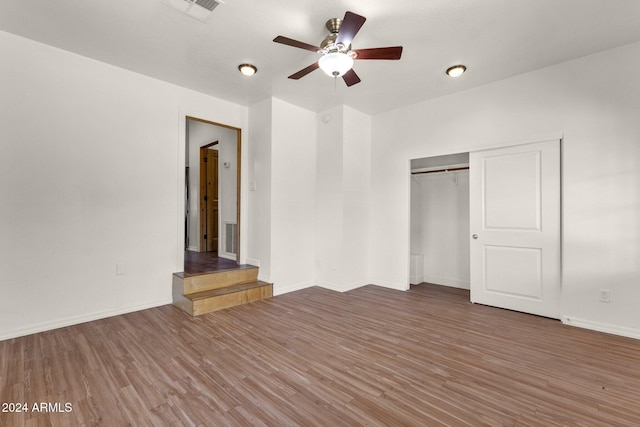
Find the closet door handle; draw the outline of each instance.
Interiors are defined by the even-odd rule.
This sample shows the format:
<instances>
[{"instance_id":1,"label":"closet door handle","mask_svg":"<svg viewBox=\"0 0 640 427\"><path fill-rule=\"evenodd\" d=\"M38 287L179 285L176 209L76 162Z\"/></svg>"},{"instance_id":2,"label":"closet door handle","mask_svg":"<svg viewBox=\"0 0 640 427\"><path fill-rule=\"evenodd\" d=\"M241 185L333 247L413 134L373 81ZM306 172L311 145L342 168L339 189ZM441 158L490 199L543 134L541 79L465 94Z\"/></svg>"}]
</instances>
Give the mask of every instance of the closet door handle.
<instances>
[{"instance_id":1,"label":"closet door handle","mask_svg":"<svg viewBox=\"0 0 640 427\"><path fill-rule=\"evenodd\" d=\"M474 239L478 239L478 235L477 234L473 234L472 237Z\"/></svg>"}]
</instances>

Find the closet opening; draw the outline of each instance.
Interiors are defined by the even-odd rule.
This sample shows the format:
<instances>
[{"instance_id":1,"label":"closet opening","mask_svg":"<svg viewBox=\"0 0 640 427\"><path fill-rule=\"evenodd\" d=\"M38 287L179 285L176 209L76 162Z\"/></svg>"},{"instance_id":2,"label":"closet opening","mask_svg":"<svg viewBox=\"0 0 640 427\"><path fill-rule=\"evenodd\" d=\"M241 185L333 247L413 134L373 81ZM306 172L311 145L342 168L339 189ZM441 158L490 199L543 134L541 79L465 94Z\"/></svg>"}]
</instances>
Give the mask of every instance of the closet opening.
<instances>
[{"instance_id":1,"label":"closet opening","mask_svg":"<svg viewBox=\"0 0 640 427\"><path fill-rule=\"evenodd\" d=\"M410 253L410 285L415 286L432 284L470 290L470 245L469 241L470 221L469 196L469 153L452 154L411 160Z\"/></svg>"}]
</instances>

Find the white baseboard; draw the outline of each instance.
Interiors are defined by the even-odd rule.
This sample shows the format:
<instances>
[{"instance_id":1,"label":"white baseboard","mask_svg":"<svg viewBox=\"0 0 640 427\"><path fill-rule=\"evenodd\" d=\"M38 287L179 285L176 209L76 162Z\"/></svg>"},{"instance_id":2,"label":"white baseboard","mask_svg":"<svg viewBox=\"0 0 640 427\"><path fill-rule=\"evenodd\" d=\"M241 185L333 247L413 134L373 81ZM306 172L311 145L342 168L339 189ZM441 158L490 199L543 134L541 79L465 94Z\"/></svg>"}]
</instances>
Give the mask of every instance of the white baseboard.
<instances>
[{"instance_id":1,"label":"white baseboard","mask_svg":"<svg viewBox=\"0 0 640 427\"><path fill-rule=\"evenodd\" d=\"M236 254L234 254L223 252L218 252L218 257L233 261L236 261Z\"/></svg>"},{"instance_id":2,"label":"white baseboard","mask_svg":"<svg viewBox=\"0 0 640 427\"><path fill-rule=\"evenodd\" d=\"M414 285L419 284L423 282L425 282L424 277L425 276L411 276L410 279L410 284Z\"/></svg>"},{"instance_id":3,"label":"white baseboard","mask_svg":"<svg viewBox=\"0 0 640 427\"><path fill-rule=\"evenodd\" d=\"M273 295L276 296L304 289L311 287L315 285L312 280L284 286L279 286L276 284L274 284L273 289Z\"/></svg>"},{"instance_id":4,"label":"white baseboard","mask_svg":"<svg viewBox=\"0 0 640 427\"><path fill-rule=\"evenodd\" d=\"M423 282L452 287L469 290L470 288L470 282L462 280L444 277L434 276L425 275L423 278Z\"/></svg>"},{"instance_id":5,"label":"white baseboard","mask_svg":"<svg viewBox=\"0 0 640 427\"><path fill-rule=\"evenodd\" d=\"M69 317L48 322L39 323L28 327L6 332L0 336L0 341L47 331L101 319L129 313L170 304L173 302L171 298L167 299L131 306L82 315Z\"/></svg>"},{"instance_id":6,"label":"white baseboard","mask_svg":"<svg viewBox=\"0 0 640 427\"><path fill-rule=\"evenodd\" d=\"M334 291L343 293L366 285L369 283L365 281L360 281L349 284L339 284L327 282L322 282L316 281L315 284L320 287Z\"/></svg>"},{"instance_id":7,"label":"white baseboard","mask_svg":"<svg viewBox=\"0 0 640 427\"><path fill-rule=\"evenodd\" d=\"M270 276L263 274L259 271L257 278L260 282L261 281L269 283L273 283Z\"/></svg>"},{"instance_id":8,"label":"white baseboard","mask_svg":"<svg viewBox=\"0 0 640 427\"><path fill-rule=\"evenodd\" d=\"M561 318L562 323L568 325L592 330L636 339L640 339L640 330L636 329L601 323L575 317L568 315L563 315Z\"/></svg>"},{"instance_id":9,"label":"white baseboard","mask_svg":"<svg viewBox=\"0 0 640 427\"><path fill-rule=\"evenodd\" d=\"M397 290L406 291L410 288L408 284L397 283L393 282L389 282L382 280L374 280L369 283L369 284Z\"/></svg>"},{"instance_id":10,"label":"white baseboard","mask_svg":"<svg viewBox=\"0 0 640 427\"><path fill-rule=\"evenodd\" d=\"M197 246L189 246L187 249L188 251L199 252L199 247Z\"/></svg>"},{"instance_id":11,"label":"white baseboard","mask_svg":"<svg viewBox=\"0 0 640 427\"><path fill-rule=\"evenodd\" d=\"M260 267L260 260L251 258L247 258L246 262L248 265L252 265L258 267Z\"/></svg>"}]
</instances>

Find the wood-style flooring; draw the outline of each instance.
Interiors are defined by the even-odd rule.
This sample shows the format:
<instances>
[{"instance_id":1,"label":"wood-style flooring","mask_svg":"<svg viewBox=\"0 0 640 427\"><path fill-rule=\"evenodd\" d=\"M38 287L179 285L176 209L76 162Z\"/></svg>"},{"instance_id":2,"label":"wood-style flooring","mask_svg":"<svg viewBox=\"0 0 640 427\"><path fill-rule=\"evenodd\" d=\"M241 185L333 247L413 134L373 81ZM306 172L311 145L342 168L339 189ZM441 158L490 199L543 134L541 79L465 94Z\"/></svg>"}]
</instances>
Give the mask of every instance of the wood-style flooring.
<instances>
[{"instance_id":1,"label":"wood-style flooring","mask_svg":"<svg viewBox=\"0 0 640 427\"><path fill-rule=\"evenodd\" d=\"M212 272L237 268L238 266L236 261L218 257L217 252L205 252L185 251L184 264L184 275L197 275Z\"/></svg>"},{"instance_id":2,"label":"wood-style flooring","mask_svg":"<svg viewBox=\"0 0 640 427\"><path fill-rule=\"evenodd\" d=\"M343 294L315 287L193 318L170 305L0 342L0 403L70 403L70 413L0 413L0 426L293 426L640 426L640 341L562 325L559 321L468 303L468 291L430 285L418 285L406 293L369 285Z\"/></svg>"}]
</instances>

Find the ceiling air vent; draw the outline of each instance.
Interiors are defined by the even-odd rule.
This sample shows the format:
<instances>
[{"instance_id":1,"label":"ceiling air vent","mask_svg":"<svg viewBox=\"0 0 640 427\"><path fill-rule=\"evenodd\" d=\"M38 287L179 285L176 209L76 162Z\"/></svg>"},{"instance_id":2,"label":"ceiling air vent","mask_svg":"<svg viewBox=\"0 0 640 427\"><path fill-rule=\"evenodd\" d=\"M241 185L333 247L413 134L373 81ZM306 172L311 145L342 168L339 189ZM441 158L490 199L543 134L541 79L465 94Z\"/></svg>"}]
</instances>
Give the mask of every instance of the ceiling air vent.
<instances>
[{"instance_id":1,"label":"ceiling air vent","mask_svg":"<svg viewBox=\"0 0 640 427\"><path fill-rule=\"evenodd\" d=\"M219 4L224 2L220 0L166 0L167 4L191 17L203 22L209 17L211 13Z\"/></svg>"}]
</instances>

